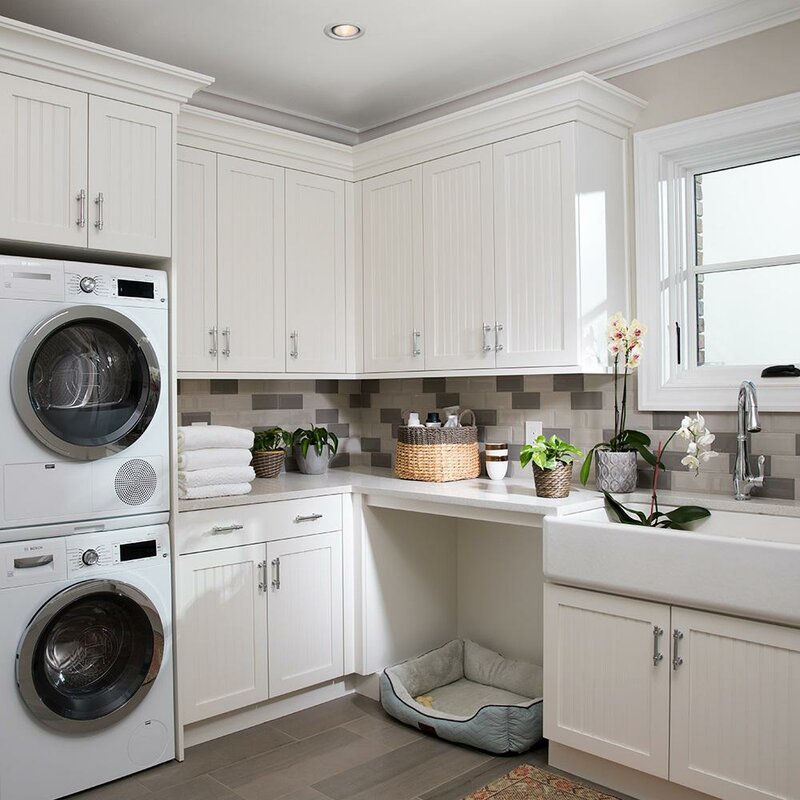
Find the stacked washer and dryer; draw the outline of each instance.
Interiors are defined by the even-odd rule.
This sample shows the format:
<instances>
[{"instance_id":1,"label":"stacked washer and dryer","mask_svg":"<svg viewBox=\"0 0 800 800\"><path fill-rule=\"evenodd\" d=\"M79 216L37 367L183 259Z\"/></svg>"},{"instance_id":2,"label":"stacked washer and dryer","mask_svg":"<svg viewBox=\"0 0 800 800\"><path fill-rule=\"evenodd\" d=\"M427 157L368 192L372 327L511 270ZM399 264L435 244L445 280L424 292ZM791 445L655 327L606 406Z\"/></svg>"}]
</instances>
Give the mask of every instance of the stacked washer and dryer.
<instances>
[{"instance_id":1,"label":"stacked washer and dryer","mask_svg":"<svg viewBox=\"0 0 800 800\"><path fill-rule=\"evenodd\" d=\"M0 257L0 476L0 707L0 799L5 800L52 800L174 758L174 730L169 502L168 306L166 274L161 271L40 259Z\"/></svg>"}]
</instances>

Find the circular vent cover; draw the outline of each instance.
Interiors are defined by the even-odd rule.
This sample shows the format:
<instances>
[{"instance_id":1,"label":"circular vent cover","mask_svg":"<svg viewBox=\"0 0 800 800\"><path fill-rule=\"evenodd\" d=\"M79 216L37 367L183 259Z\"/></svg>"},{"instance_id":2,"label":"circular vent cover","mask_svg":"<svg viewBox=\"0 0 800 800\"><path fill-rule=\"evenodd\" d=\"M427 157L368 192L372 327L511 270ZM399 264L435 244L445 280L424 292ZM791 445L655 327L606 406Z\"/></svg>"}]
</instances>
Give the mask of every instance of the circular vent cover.
<instances>
[{"instance_id":1,"label":"circular vent cover","mask_svg":"<svg viewBox=\"0 0 800 800\"><path fill-rule=\"evenodd\" d=\"M151 499L157 487L157 475L151 464L141 459L133 459L124 463L119 469L115 478L115 487L116 493L120 500L129 505L140 505Z\"/></svg>"}]
</instances>

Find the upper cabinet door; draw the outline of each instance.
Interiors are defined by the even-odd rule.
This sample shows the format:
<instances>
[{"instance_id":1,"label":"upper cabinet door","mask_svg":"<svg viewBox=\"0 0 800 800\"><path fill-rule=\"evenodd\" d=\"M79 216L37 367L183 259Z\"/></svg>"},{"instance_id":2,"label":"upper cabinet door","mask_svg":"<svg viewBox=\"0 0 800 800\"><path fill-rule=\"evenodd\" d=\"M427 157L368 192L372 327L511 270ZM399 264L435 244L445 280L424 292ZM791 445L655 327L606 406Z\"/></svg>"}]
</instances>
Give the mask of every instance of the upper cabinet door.
<instances>
[{"instance_id":1,"label":"upper cabinet door","mask_svg":"<svg viewBox=\"0 0 800 800\"><path fill-rule=\"evenodd\" d=\"M85 247L87 243L88 188L87 182L88 120L88 98L86 94L8 75L0 75L0 141L4 142L0 156L0 238L51 244Z\"/></svg>"},{"instance_id":2,"label":"upper cabinet door","mask_svg":"<svg viewBox=\"0 0 800 800\"><path fill-rule=\"evenodd\" d=\"M577 309L575 211L575 126L568 124L504 141L493 146L495 191L495 275L497 322L500 329L497 367L543 367L575 364L577 357Z\"/></svg>"},{"instance_id":3,"label":"upper cabinet door","mask_svg":"<svg viewBox=\"0 0 800 800\"><path fill-rule=\"evenodd\" d=\"M765 800L769 798L800 799L800 630L679 608L672 611L673 628L679 635L676 654L680 660L673 672L670 762L670 780L716 797L738 800Z\"/></svg>"},{"instance_id":4,"label":"upper cabinet door","mask_svg":"<svg viewBox=\"0 0 800 800\"><path fill-rule=\"evenodd\" d=\"M544 735L550 740L662 778L668 778L670 677L669 649L670 611L669 606L553 585L545 584L544 660Z\"/></svg>"},{"instance_id":5,"label":"upper cabinet door","mask_svg":"<svg viewBox=\"0 0 800 800\"><path fill-rule=\"evenodd\" d=\"M171 253L172 204L172 114L109 99L91 96L89 102L89 246L99 250L168 257Z\"/></svg>"},{"instance_id":6,"label":"upper cabinet door","mask_svg":"<svg viewBox=\"0 0 800 800\"><path fill-rule=\"evenodd\" d=\"M424 357L426 369L490 368L495 366L492 176L492 147L487 146L426 163L423 168L424 242L424 288L414 287L424 293L425 342Z\"/></svg>"},{"instance_id":7,"label":"upper cabinet door","mask_svg":"<svg viewBox=\"0 0 800 800\"><path fill-rule=\"evenodd\" d=\"M285 368L284 329L285 300L284 219L284 169L240 158L218 155L218 280L219 370L231 372L283 372Z\"/></svg>"},{"instance_id":8,"label":"upper cabinet door","mask_svg":"<svg viewBox=\"0 0 800 800\"><path fill-rule=\"evenodd\" d=\"M343 181L296 171L286 170L286 313L288 358L287 372L344 372L346 367L346 304L345 231L345 194Z\"/></svg>"},{"instance_id":9,"label":"upper cabinet door","mask_svg":"<svg viewBox=\"0 0 800 800\"><path fill-rule=\"evenodd\" d=\"M367 180L363 184L363 209L364 363L366 372L423 370L424 335L423 324L423 301L424 285L422 231L423 222L422 201L422 166L415 166Z\"/></svg>"},{"instance_id":10,"label":"upper cabinet door","mask_svg":"<svg viewBox=\"0 0 800 800\"><path fill-rule=\"evenodd\" d=\"M177 367L179 371L190 372L216 371L217 367L218 338L217 321L217 223L216 214L217 192L217 154L179 145L178 152L176 204L177 208L176 253L178 279L177 316Z\"/></svg>"}]
</instances>

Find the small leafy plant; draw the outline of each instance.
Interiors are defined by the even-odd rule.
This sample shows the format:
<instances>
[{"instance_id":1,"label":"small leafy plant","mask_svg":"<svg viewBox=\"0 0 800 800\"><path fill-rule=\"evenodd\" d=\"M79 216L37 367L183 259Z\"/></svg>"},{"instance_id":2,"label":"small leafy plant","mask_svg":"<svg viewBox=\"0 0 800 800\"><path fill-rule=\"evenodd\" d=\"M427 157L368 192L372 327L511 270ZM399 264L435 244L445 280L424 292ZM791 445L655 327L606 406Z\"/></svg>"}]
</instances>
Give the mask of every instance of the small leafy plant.
<instances>
[{"instance_id":1,"label":"small leafy plant","mask_svg":"<svg viewBox=\"0 0 800 800\"><path fill-rule=\"evenodd\" d=\"M291 436L292 444L300 448L303 456L306 457L308 453L309 447L313 446L318 456L321 456L326 445L327 445L331 456L335 455L338 449L338 437L334 434L323 427L317 427L313 425L310 429L297 428Z\"/></svg>"},{"instance_id":2,"label":"small leafy plant","mask_svg":"<svg viewBox=\"0 0 800 800\"><path fill-rule=\"evenodd\" d=\"M276 425L268 429L256 432L252 452L267 451L276 451L292 445L292 434Z\"/></svg>"},{"instance_id":3,"label":"small leafy plant","mask_svg":"<svg viewBox=\"0 0 800 800\"><path fill-rule=\"evenodd\" d=\"M524 445L520 452L520 464L524 469L531 461L542 470L553 470L560 464L568 465L578 458L582 458L583 454L578 448L554 435L548 439L540 434L533 443Z\"/></svg>"}]
</instances>

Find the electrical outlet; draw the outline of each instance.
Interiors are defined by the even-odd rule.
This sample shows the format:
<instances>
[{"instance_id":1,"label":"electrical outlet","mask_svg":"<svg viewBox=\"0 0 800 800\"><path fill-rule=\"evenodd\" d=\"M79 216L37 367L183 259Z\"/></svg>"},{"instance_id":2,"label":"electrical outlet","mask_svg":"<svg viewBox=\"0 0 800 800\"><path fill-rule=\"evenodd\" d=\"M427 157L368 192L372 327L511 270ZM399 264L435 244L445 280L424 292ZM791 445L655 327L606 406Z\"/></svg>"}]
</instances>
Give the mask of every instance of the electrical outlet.
<instances>
[{"instance_id":1,"label":"electrical outlet","mask_svg":"<svg viewBox=\"0 0 800 800\"><path fill-rule=\"evenodd\" d=\"M525 421L525 443L530 444L543 432L543 425L541 421Z\"/></svg>"}]
</instances>

